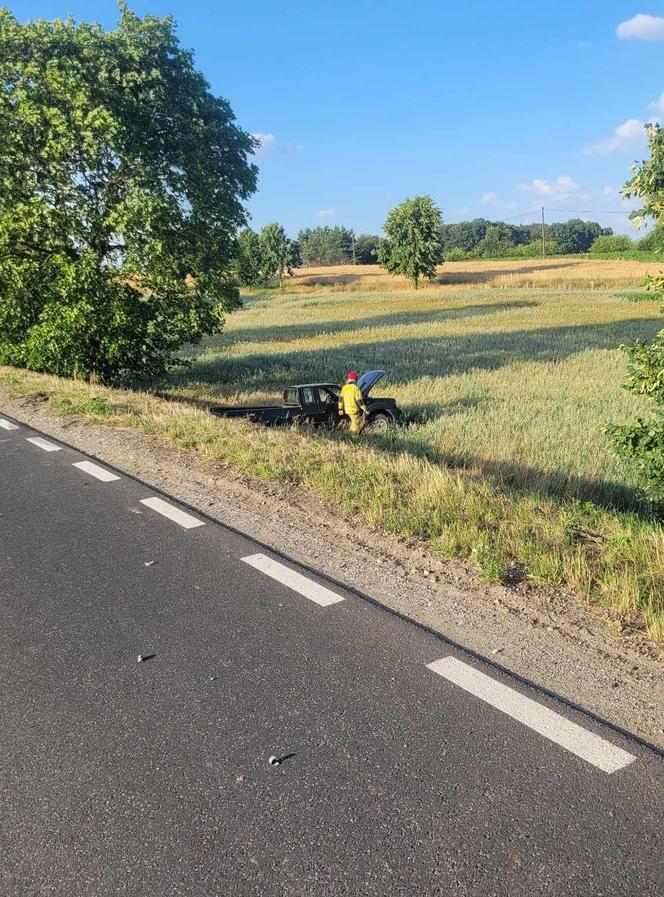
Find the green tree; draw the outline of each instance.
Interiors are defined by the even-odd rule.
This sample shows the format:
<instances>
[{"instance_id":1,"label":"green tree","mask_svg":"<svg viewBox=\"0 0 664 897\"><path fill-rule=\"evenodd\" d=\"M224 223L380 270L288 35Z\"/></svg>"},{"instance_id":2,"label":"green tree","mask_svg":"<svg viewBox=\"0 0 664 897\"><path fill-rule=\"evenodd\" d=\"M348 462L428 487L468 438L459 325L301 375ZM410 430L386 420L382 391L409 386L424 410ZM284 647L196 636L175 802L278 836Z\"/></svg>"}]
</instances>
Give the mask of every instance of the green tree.
<instances>
[{"instance_id":1,"label":"green tree","mask_svg":"<svg viewBox=\"0 0 664 897\"><path fill-rule=\"evenodd\" d=\"M653 415L647 419L640 418L627 424L606 427L616 451L634 460L643 478L646 492L650 499L661 507L664 506L664 330L650 343L639 341L626 348L629 358L627 390L652 398L654 405ZM634 166L632 178L628 181L623 191L625 198L638 197L643 201L643 208L631 216L640 224L646 219L654 219L657 228L664 224L664 130L657 125L649 125L647 129L650 158L639 165ZM657 276L649 276L646 281L647 289L655 296L664 298L664 273Z\"/></svg>"},{"instance_id":2,"label":"green tree","mask_svg":"<svg viewBox=\"0 0 664 897\"><path fill-rule=\"evenodd\" d=\"M290 240L288 265L287 270L292 277L293 269L302 267L302 259L300 245L298 240Z\"/></svg>"},{"instance_id":3,"label":"green tree","mask_svg":"<svg viewBox=\"0 0 664 897\"><path fill-rule=\"evenodd\" d=\"M516 248L512 238L512 233L509 227L505 225L491 225L486 231L485 235L478 245L477 250L478 254L486 258L506 256Z\"/></svg>"},{"instance_id":4,"label":"green tree","mask_svg":"<svg viewBox=\"0 0 664 897\"><path fill-rule=\"evenodd\" d=\"M64 375L90 376L108 382L143 374L159 374L176 362L177 348L221 329L225 312L239 303L233 273L237 229L245 220L243 202L256 188L256 169L248 160L254 148L253 138L236 126L229 103L212 95L204 78L195 70L191 54L180 47L172 18L136 17L122 1L118 26L109 32L94 24L43 20L19 24L7 9L0 10L0 361Z\"/></svg>"},{"instance_id":5,"label":"green tree","mask_svg":"<svg viewBox=\"0 0 664 897\"><path fill-rule=\"evenodd\" d=\"M324 266L346 264L352 260L352 247L354 236L352 230L339 226L321 226L313 228L308 228L300 231L297 238L300 248L303 264L307 266Z\"/></svg>"},{"instance_id":6,"label":"green tree","mask_svg":"<svg viewBox=\"0 0 664 897\"><path fill-rule=\"evenodd\" d=\"M384 225L385 239L380 242L378 253L379 263L392 274L401 274L407 277L417 290L421 276L434 280L437 266L443 261L442 224L442 214L429 195L407 199L389 212Z\"/></svg>"},{"instance_id":7,"label":"green tree","mask_svg":"<svg viewBox=\"0 0 664 897\"><path fill-rule=\"evenodd\" d=\"M238 234L238 247L237 264L238 278L242 286L254 286L262 280L262 262L259 235L248 226Z\"/></svg>"},{"instance_id":8,"label":"green tree","mask_svg":"<svg viewBox=\"0 0 664 897\"><path fill-rule=\"evenodd\" d=\"M355 258L357 263L367 265L372 264L376 264L377 260L378 247L380 242L380 237L368 234L360 234L355 241Z\"/></svg>"},{"instance_id":9,"label":"green tree","mask_svg":"<svg viewBox=\"0 0 664 897\"><path fill-rule=\"evenodd\" d=\"M279 281L280 288L283 288L284 275L290 268L292 257L291 243L283 227L277 223L272 223L263 227L259 235L259 241L263 275L267 278L276 277Z\"/></svg>"},{"instance_id":10,"label":"green tree","mask_svg":"<svg viewBox=\"0 0 664 897\"><path fill-rule=\"evenodd\" d=\"M565 222L559 222L549 225L548 233L558 246L560 254L575 254L587 252L597 238L603 235L608 236L612 234L611 229L603 229L598 223L586 221L579 219L572 219Z\"/></svg>"}]
</instances>

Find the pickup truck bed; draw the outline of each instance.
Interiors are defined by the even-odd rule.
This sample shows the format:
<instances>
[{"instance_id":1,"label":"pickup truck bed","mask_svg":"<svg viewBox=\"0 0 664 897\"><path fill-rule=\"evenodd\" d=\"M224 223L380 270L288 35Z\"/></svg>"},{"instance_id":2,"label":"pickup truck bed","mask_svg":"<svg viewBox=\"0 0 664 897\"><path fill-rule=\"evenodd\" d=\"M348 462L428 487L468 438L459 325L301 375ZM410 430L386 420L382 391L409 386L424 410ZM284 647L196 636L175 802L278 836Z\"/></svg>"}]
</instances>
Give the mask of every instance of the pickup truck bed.
<instances>
[{"instance_id":1,"label":"pickup truck bed","mask_svg":"<svg viewBox=\"0 0 664 897\"><path fill-rule=\"evenodd\" d=\"M267 426L297 425L323 426L333 429L345 421L338 414L338 398L340 387L334 384L323 383L293 385L284 391L284 402L279 405L214 406L210 408L211 413L224 418L240 418ZM383 375L384 371L369 371L358 380L358 386L362 391L369 410L364 427L374 430L383 430L401 418L401 412L393 398L373 398L369 396L370 390Z\"/></svg>"}]
</instances>

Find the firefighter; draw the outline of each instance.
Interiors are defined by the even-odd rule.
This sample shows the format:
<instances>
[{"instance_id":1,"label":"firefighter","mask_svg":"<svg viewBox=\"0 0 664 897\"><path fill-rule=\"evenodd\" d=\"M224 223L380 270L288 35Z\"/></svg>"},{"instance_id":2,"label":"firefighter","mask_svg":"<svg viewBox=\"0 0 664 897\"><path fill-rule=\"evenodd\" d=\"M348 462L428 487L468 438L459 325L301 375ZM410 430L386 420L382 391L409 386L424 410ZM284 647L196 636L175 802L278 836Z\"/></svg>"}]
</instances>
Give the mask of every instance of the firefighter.
<instances>
[{"instance_id":1,"label":"firefighter","mask_svg":"<svg viewBox=\"0 0 664 897\"><path fill-rule=\"evenodd\" d=\"M338 411L340 416L346 415L350 421L349 433L356 435L359 434L363 423L363 415L369 412L361 391L357 385L358 374L354 371L350 371L347 376L347 382L342 388L339 396Z\"/></svg>"}]
</instances>

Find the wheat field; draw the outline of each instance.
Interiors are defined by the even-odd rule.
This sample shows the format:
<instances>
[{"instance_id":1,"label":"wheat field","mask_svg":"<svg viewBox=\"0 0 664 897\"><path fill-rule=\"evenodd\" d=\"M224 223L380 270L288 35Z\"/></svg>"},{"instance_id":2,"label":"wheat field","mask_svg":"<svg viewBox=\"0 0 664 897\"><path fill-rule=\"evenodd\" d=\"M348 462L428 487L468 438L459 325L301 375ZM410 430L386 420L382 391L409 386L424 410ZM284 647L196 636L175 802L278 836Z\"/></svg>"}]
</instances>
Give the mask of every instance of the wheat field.
<instances>
[{"instance_id":1,"label":"wheat field","mask_svg":"<svg viewBox=\"0 0 664 897\"><path fill-rule=\"evenodd\" d=\"M446 263L438 268L437 278L433 282L421 281L420 290L448 290L488 288L540 288L561 290L585 288L591 290L605 288L622 288L634 286L642 281L646 274L655 274L664 264L634 260L585 258L576 256L526 260L472 260ZM295 269L287 284L288 291L304 292L322 287L334 291L388 291L413 289L405 278L391 276L377 265L348 265L332 267Z\"/></svg>"},{"instance_id":2,"label":"wheat field","mask_svg":"<svg viewBox=\"0 0 664 897\"><path fill-rule=\"evenodd\" d=\"M72 414L107 426L136 428L161 444L187 447L204 466L224 472L230 467L263 480L283 482L314 495L336 514L384 532L417 539L438 555L464 558L488 580L514 583L523 578L567 589L584 600L603 604L612 632L628 635L645 631L654 641L664 644L664 529L637 501L637 479L632 468L612 455L601 425L648 412L648 402L621 389L627 368L620 343L650 338L663 326L658 304L636 291L645 266L626 262L574 263L568 275L588 278L584 286L555 286L560 269L523 270L523 263L474 262L456 271L476 281L430 286L422 290L403 289L371 268L362 279L343 286L291 284L285 292L267 291L246 298L244 309L230 316L224 333L191 350L192 364L149 390L120 390L8 368L0 368L0 386L17 396L38 397L60 414ZM396 397L406 414L406 425L382 436L354 438L340 433L261 428L243 421L217 419L206 412L211 401L273 400L289 383L316 380L339 382L349 368L379 368L388 372L378 390ZM495 278L539 277L537 286L496 285ZM333 278L350 276L334 268L315 276ZM390 289L374 288L382 277Z\"/></svg>"},{"instance_id":3,"label":"wheat field","mask_svg":"<svg viewBox=\"0 0 664 897\"><path fill-rule=\"evenodd\" d=\"M260 401L273 400L288 383L319 381L339 382L347 369L383 368L387 373L378 391L396 397L410 424L393 435L390 446L450 467L457 467L524 489L624 506L634 503L635 471L612 454L601 425L648 411L646 402L620 388L626 374L626 357L618 346L636 339L650 339L664 324L655 301L630 302L619 289L534 287L448 285L440 289L374 292L374 270L365 275L373 286L365 292L319 287L247 298L245 308L229 317L225 333L202 346L191 368L173 379L170 393L201 400ZM642 263L573 261L573 275L635 287L645 271ZM474 263L455 275L479 272L481 277L495 276L497 262ZM523 263L501 263L502 280L523 276ZM558 272L529 264L539 278L559 276ZM347 277L346 269L326 269L326 277Z\"/></svg>"}]
</instances>

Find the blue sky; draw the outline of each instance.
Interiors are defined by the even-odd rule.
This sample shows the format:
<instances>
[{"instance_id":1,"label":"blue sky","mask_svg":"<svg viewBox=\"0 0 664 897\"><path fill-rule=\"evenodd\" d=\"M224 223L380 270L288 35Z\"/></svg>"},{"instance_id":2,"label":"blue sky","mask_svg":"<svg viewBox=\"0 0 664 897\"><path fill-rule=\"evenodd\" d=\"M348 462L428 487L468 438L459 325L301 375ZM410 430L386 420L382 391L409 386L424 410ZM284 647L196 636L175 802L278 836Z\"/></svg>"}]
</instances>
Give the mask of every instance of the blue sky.
<instances>
[{"instance_id":1,"label":"blue sky","mask_svg":"<svg viewBox=\"0 0 664 897\"><path fill-rule=\"evenodd\" d=\"M544 203L549 221L578 216L554 209L590 210L577 217L594 218L621 231L629 230L625 205L616 192L628 177L631 163L644 155L642 121L664 117L664 3L640 4L610 0L548 4L487 0L410 0L358 0L232 3L215 0L133 0L135 12L174 15L183 45L195 51L196 62L216 92L229 100L242 127L265 138L259 157L260 191L248 204L254 228L278 219L293 236L300 228L323 223L348 225L358 232L378 232L388 209L408 195L429 192L442 208L446 222L478 216L527 222L536 220ZM72 16L112 26L118 17L115 0L2 0L19 19Z\"/></svg>"}]
</instances>

